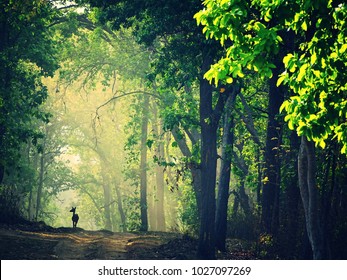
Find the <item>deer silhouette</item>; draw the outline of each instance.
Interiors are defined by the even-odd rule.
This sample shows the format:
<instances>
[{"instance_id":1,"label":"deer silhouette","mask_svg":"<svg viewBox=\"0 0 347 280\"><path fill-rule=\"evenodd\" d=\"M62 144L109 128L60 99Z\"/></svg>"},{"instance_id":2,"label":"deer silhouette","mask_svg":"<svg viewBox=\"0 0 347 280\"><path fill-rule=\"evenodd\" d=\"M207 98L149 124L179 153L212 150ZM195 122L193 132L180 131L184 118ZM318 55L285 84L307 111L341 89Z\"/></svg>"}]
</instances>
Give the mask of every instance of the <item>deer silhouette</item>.
<instances>
[{"instance_id":1,"label":"deer silhouette","mask_svg":"<svg viewBox=\"0 0 347 280\"><path fill-rule=\"evenodd\" d=\"M71 207L73 208L69 211L73 213L72 217L73 227L74 228L76 228L79 218L78 214L75 214L76 208L77 207Z\"/></svg>"}]
</instances>

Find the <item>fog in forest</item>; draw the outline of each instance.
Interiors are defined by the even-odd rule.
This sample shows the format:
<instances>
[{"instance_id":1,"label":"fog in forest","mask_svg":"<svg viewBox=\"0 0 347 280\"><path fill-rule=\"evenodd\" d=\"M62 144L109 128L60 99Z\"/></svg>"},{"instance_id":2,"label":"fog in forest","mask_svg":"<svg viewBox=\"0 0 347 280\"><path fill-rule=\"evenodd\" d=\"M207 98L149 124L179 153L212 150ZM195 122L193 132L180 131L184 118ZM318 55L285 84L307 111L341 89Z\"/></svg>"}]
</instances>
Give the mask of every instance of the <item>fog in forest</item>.
<instances>
[{"instance_id":1,"label":"fog in forest","mask_svg":"<svg viewBox=\"0 0 347 280\"><path fill-rule=\"evenodd\" d=\"M51 231L66 237L66 233L77 234L109 234L116 239L121 236L131 248L132 240L127 234L139 234L139 240L157 232L161 246L181 242L177 248L191 253L190 258L209 259L347 259L347 206L347 75L347 5L342 1L235 1L213 0L130 1L62 0L0 1L0 227L8 235L0 241L7 245L7 238L18 242L13 232L18 229ZM188 257L183 253L168 254L164 258ZM154 257L160 251L153 250Z\"/></svg>"}]
</instances>

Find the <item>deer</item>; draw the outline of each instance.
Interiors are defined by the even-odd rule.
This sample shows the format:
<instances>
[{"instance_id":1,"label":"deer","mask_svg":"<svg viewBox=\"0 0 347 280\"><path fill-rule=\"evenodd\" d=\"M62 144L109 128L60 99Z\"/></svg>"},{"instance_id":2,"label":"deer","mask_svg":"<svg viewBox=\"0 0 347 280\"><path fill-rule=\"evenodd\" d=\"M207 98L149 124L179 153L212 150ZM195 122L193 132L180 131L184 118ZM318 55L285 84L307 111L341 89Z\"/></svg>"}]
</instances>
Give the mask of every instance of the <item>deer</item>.
<instances>
[{"instance_id":1,"label":"deer","mask_svg":"<svg viewBox=\"0 0 347 280\"><path fill-rule=\"evenodd\" d=\"M73 213L72 217L73 227L74 228L76 228L79 218L78 214L75 214L76 208L77 207L71 207L73 208L69 211Z\"/></svg>"}]
</instances>

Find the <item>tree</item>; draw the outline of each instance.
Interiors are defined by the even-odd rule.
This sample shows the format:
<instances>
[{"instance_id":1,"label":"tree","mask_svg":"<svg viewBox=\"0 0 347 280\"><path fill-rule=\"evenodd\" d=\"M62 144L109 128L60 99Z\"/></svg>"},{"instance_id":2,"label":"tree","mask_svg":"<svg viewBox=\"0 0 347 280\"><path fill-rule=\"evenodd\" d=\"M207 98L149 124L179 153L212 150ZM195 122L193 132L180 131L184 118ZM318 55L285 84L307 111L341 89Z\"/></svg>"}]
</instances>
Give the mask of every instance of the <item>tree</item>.
<instances>
[{"instance_id":1,"label":"tree","mask_svg":"<svg viewBox=\"0 0 347 280\"><path fill-rule=\"evenodd\" d=\"M36 119L47 121L48 115L41 111L39 107L47 97L47 90L41 81L41 77L52 75L57 68L55 43L51 33L48 28L50 22L54 13L54 8L50 2L37 0L32 2L22 1L1 1L0 6L0 35L2 39L0 45L0 79L1 83L0 90L0 143L1 147L0 154L0 182L2 182L5 170L15 166L19 156L18 153L20 145L30 139L36 142L40 135L35 126L32 126L32 122Z\"/></svg>"},{"instance_id":2,"label":"tree","mask_svg":"<svg viewBox=\"0 0 347 280\"><path fill-rule=\"evenodd\" d=\"M216 248L222 251L226 251L227 222L228 204L230 188L231 162L232 153L230 152L233 148L234 136L234 117L232 113L236 98L238 89L240 88L236 88L234 92L228 98L226 102L223 123L223 134L221 152L221 160L220 175L218 185L218 192L216 204L216 227L215 231L216 237Z\"/></svg>"},{"instance_id":3,"label":"tree","mask_svg":"<svg viewBox=\"0 0 347 280\"><path fill-rule=\"evenodd\" d=\"M114 106L118 99L133 95L144 98L145 102L143 108L142 130L136 132L142 135L141 144L141 158L138 166L141 190L140 193L140 206L141 212L142 230L147 231L148 227L147 208L147 137L149 96L139 85L144 76L148 67L148 54L146 50L135 42L129 30L122 29L117 32L111 31L107 25L100 26L95 23L88 21L95 15L92 11L88 17L78 16L83 22L77 28L77 39L73 38L67 43L63 52L64 66L61 72L61 83L67 85L76 80L82 80L82 84L81 89L87 92L88 90L97 88L101 83L105 96L107 91L111 91L112 96L107 98L106 102L102 102L95 108L94 129L96 134L96 127L101 118L102 111L107 109L106 105ZM115 173L110 170L102 174L104 179L105 201L104 207L108 229L111 225L110 209L114 203L111 200L112 194L110 190L111 183L109 174ZM120 197L121 193L117 188L116 193L119 211L122 212L121 198ZM122 223L126 227L124 212L119 214L123 220ZM100 145L96 135L95 136L96 145ZM135 137L129 141L136 142ZM107 162L104 156L102 162ZM86 30L85 23L89 23Z\"/></svg>"},{"instance_id":4,"label":"tree","mask_svg":"<svg viewBox=\"0 0 347 280\"><path fill-rule=\"evenodd\" d=\"M140 160L140 199L141 221L141 225L140 230L144 231L148 231L148 214L147 210L148 206L147 201L147 139L148 131L149 113L148 109L149 105L149 96L144 94L144 99L142 105L142 110L141 133L141 142L140 146L141 151Z\"/></svg>"},{"instance_id":5,"label":"tree","mask_svg":"<svg viewBox=\"0 0 347 280\"><path fill-rule=\"evenodd\" d=\"M163 231L166 229L164 201L164 167L159 164L157 164L155 168L156 176L156 191L155 198L156 226L156 230ZM155 154L157 158L161 160L165 158L164 147L163 134L162 127L159 121L157 105L153 103L153 114L154 118L153 125L153 134L157 137L158 141L156 145L156 149Z\"/></svg>"},{"instance_id":6,"label":"tree","mask_svg":"<svg viewBox=\"0 0 347 280\"><path fill-rule=\"evenodd\" d=\"M296 129L299 136L303 136L299 161L301 167L306 158L311 167L314 159L311 145L306 140L313 141L321 147L325 149L327 139L336 138L341 145L341 153L345 153L346 149L345 120L346 109L345 96L346 73L345 69L346 61L346 24L344 20L346 13L346 4L339 1L297 1L293 2L279 1L266 1L238 2L205 0L205 9L196 14L197 21L205 26L204 31L207 37L214 38L227 46L226 55L205 74L206 78L217 83L221 79L232 84L234 77L239 76L243 77L246 68L258 71L262 76L278 78L277 87L283 83L288 84L295 95L283 103L281 110L285 110L287 114L285 118L290 129ZM321 237L315 226L320 223L314 206L306 215L307 229L315 259L324 257L319 244ZM312 173L306 175L299 169L299 180L302 191L315 189L314 181L304 178L311 178ZM279 54L283 60L286 71L280 75L279 66L271 59L273 54ZM303 200L303 204L316 205L317 197L312 190L310 195ZM291 38L295 33L295 47L291 50L286 49L286 39ZM309 172L315 172L312 167ZM249 14L249 7L253 12ZM232 45L227 41L231 39Z\"/></svg>"},{"instance_id":7,"label":"tree","mask_svg":"<svg viewBox=\"0 0 347 280\"><path fill-rule=\"evenodd\" d=\"M91 5L103 8L100 17L102 21L110 21L115 29L123 25L127 27L132 26L138 41L148 46L155 47L153 43L157 40L162 42L160 49L166 62L168 54L171 61L165 65L161 63L157 64L156 73L160 73L165 77L169 73L175 73L176 79L172 79L178 88L194 81L199 83L200 104L199 109L201 132L201 161L200 165L201 171L201 217L199 245L198 253L201 258L214 258L214 246L215 195L216 175L217 149L216 143L217 139L217 130L224 105L228 92L221 94L202 79L202 73L207 70L213 59L217 50L214 45L201 40L201 33L191 17L200 1L148 1L139 3L128 1L116 1L108 3L104 2L90 1ZM215 107L212 96L219 100Z\"/></svg>"}]
</instances>

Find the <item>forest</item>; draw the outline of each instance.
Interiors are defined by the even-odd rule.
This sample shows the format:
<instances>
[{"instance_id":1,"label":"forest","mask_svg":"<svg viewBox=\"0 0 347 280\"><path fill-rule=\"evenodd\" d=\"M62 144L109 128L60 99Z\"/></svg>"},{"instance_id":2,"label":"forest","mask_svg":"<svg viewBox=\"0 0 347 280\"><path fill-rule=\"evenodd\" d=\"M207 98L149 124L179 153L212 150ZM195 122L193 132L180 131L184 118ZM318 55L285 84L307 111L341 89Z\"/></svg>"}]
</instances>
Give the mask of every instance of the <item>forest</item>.
<instances>
[{"instance_id":1,"label":"forest","mask_svg":"<svg viewBox=\"0 0 347 280\"><path fill-rule=\"evenodd\" d=\"M24 254L12 252L11 242L18 245L18 230L57 232L62 235L75 234L108 234L106 248L116 248L115 242L122 236L127 236L129 245L137 240L150 243L156 253L149 257L148 252L133 253L132 258L234 259L244 257L250 259L347 259L347 3L342 0L99 0L0 0L0 230L1 258L26 259ZM160 249L155 249L154 237L160 239ZM177 254L173 247L180 247L183 251ZM44 252L34 258L46 259ZM28 242L26 250L33 251Z\"/></svg>"}]
</instances>

